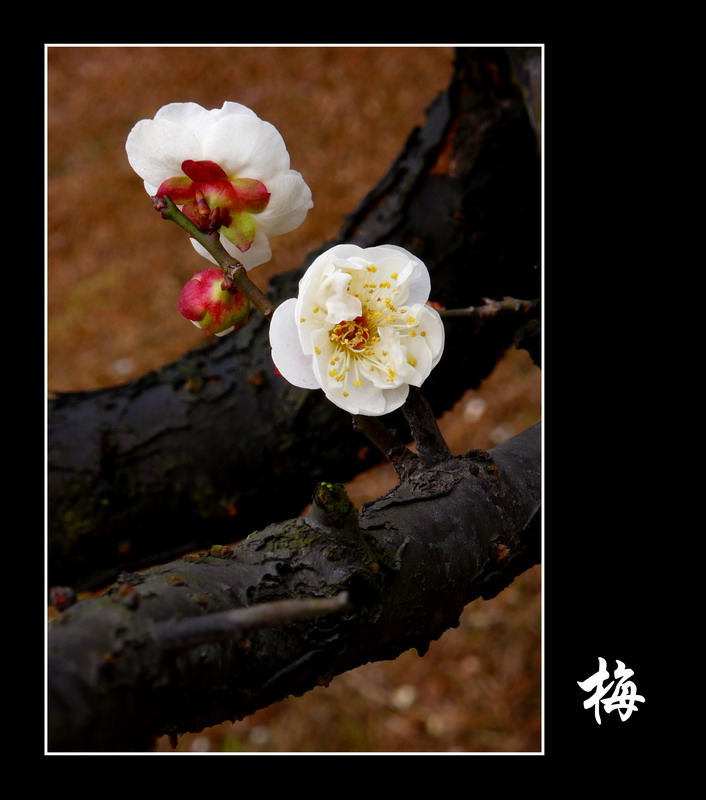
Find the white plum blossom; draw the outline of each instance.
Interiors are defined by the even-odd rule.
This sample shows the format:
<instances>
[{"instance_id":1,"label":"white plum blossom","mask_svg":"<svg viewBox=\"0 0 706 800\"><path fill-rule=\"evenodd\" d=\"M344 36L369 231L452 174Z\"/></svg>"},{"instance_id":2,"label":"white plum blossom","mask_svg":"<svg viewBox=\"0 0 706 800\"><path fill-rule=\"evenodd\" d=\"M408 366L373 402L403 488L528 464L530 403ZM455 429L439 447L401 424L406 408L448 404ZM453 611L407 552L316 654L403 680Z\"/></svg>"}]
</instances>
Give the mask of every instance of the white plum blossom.
<instances>
[{"instance_id":1,"label":"white plum blossom","mask_svg":"<svg viewBox=\"0 0 706 800\"><path fill-rule=\"evenodd\" d=\"M321 388L332 402L353 414L379 416L398 409L406 400L410 385L420 386L441 357L444 344L444 328L438 312L426 304L431 289L428 269L420 260L401 247L388 245L364 249L352 244L342 244L332 248L316 258L300 281L298 298L289 299L277 308L271 321L270 334L273 361L281 374L292 384L307 389Z\"/></svg>"},{"instance_id":2,"label":"white plum blossom","mask_svg":"<svg viewBox=\"0 0 706 800\"><path fill-rule=\"evenodd\" d=\"M127 137L126 148L129 163L142 179L149 196L168 196L197 225L201 214L209 215L225 249L248 269L271 259L269 237L289 232L301 224L312 206L311 191L299 172L290 169L290 158L283 139L274 126L262 120L250 109L238 103L225 102L222 108L208 110L195 103L171 103L161 108L152 119L138 122ZM196 240L190 239L197 252L216 264L213 258Z\"/></svg>"}]
</instances>

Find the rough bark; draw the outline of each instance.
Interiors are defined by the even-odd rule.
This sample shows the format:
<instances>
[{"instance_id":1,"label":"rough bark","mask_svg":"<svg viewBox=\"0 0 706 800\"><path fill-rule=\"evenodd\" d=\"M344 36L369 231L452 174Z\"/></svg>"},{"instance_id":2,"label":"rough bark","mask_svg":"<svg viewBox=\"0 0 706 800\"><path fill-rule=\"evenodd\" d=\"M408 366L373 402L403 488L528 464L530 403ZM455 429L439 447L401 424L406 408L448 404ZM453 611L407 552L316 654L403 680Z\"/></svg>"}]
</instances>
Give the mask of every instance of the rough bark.
<instances>
[{"instance_id":1,"label":"rough bark","mask_svg":"<svg viewBox=\"0 0 706 800\"><path fill-rule=\"evenodd\" d=\"M234 541L275 519L297 514L316 481L345 481L378 458L352 428L349 416L327 402L321 393L296 389L272 373L266 322L256 318L238 334L189 353L180 360L129 384L99 391L62 394L50 402L49 447L49 542L50 584L71 584L78 589L110 580L122 569L131 569L220 541ZM528 85L517 66L538 55L485 48L459 51L452 83L430 108L426 126L413 132L400 158L343 227L337 240L368 246L386 242L407 247L430 266L434 299L448 307L482 305L485 297L539 298L540 218L540 170L534 117L527 114ZM475 387L490 371L526 318L502 314L487 320L449 320L445 356L425 384L425 393L437 414L450 407L467 388ZM276 303L296 294L297 281L317 253L312 253L299 270L272 281L271 293ZM389 424L404 430L404 423L394 417Z\"/></svg>"},{"instance_id":2,"label":"rough bark","mask_svg":"<svg viewBox=\"0 0 706 800\"><path fill-rule=\"evenodd\" d=\"M128 751L148 749L156 735L198 730L221 721L240 718L290 694L300 694L346 670L370 661L394 658L412 646L421 653L448 628L457 625L462 608L475 597L493 597L518 574L539 561L540 449L539 425L489 452L474 451L462 457L446 458L433 442L394 490L357 513L338 486L320 484L310 516L269 526L230 550L222 548L139 574L125 574L104 597L72 605L52 625L49 638L49 750L54 751ZM271 622L253 623L252 616L277 617L279 606L262 605L293 598L330 598L347 593L347 606L303 621ZM212 635L223 611L248 607L234 636Z\"/></svg>"}]
</instances>

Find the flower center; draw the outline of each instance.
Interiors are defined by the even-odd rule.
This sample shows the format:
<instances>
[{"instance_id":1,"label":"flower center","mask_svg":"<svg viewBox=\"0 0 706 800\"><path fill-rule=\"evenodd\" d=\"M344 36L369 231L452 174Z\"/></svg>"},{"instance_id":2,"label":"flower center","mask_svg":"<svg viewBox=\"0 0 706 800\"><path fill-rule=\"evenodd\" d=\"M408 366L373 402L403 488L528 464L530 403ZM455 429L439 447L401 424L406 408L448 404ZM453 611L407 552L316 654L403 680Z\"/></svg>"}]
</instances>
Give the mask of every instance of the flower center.
<instances>
[{"instance_id":1,"label":"flower center","mask_svg":"<svg viewBox=\"0 0 706 800\"><path fill-rule=\"evenodd\" d=\"M330 340L334 343L341 345L355 351L360 351L365 347L370 335L370 332L363 316L359 316L351 320L345 320L338 323L330 330Z\"/></svg>"}]
</instances>

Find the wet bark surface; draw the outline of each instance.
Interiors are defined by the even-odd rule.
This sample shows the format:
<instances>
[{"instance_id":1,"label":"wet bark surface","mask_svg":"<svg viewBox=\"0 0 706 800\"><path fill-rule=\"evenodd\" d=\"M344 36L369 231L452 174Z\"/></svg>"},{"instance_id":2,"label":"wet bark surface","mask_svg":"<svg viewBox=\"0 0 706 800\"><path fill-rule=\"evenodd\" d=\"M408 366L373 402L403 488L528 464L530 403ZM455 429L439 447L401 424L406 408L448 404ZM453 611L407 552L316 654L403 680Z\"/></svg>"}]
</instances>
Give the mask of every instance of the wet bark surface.
<instances>
[{"instance_id":1,"label":"wet bark surface","mask_svg":"<svg viewBox=\"0 0 706 800\"><path fill-rule=\"evenodd\" d=\"M130 751L150 749L154 736L194 731L227 719L238 719L290 694L300 694L346 670L371 661L394 658L412 646L421 653L448 628L456 625L463 607L476 597L492 598L517 575L540 560L540 432L539 425L490 451L474 451L460 458L420 459L396 488L358 513L338 486L326 482L318 485L310 515L269 526L233 548L218 547L142 573L125 573L106 595L71 606L52 623L49 640L49 746L52 751ZM212 633L219 614L235 609L267 609L284 600L340 597L345 592L345 607L303 620L295 618L236 628L231 635Z\"/></svg>"}]
</instances>

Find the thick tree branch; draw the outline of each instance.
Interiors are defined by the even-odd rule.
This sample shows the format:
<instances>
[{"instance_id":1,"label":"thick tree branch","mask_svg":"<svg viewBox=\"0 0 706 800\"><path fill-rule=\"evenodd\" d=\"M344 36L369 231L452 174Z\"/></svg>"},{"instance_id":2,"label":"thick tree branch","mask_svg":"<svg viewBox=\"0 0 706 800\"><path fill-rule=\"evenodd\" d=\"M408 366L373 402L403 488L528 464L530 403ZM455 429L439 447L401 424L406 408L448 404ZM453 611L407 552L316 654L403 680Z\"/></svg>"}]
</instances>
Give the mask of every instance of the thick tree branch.
<instances>
[{"instance_id":1,"label":"thick tree branch","mask_svg":"<svg viewBox=\"0 0 706 800\"><path fill-rule=\"evenodd\" d=\"M538 425L489 452L477 451L412 470L402 484L358 513L335 484L318 486L311 515L272 525L231 549L221 548L138 574L125 574L104 597L71 605L51 626L49 641L49 746L51 751L111 751L148 749L156 735L195 731L227 719L238 719L290 694L300 694L368 661L394 658L412 646L423 654L431 641L456 624L463 607L477 596L491 597L539 559L540 435ZM262 604L311 598L337 598L346 591L349 605L320 616L259 628L247 634L176 650L168 632L184 625L220 620L234 609L266 609Z\"/></svg>"},{"instance_id":2,"label":"thick tree branch","mask_svg":"<svg viewBox=\"0 0 706 800\"><path fill-rule=\"evenodd\" d=\"M50 584L70 585L78 589L112 580L120 569L133 569L217 541L234 541L272 520L297 514L312 481L346 481L377 459L372 451L360 458L363 438L351 428L349 416L327 402L321 393L297 389L273 374L266 321L255 317L245 328L136 381L109 389L60 395L50 403L49 444L49 510ZM431 106L425 127L414 131L398 161L345 224L337 240L368 246L388 242L406 247L425 261L432 274L432 299L448 307L481 305L484 298L539 297L540 215L540 170L535 131L525 109L525 95L506 51L500 48L460 50L451 87ZM436 415L450 407L466 389L477 386L509 345L521 323L539 315L535 310L485 319L448 319L445 355L423 387ZM271 281L274 305L296 294L298 279L317 253L312 253L299 270ZM388 422L404 434L405 422L398 411Z\"/></svg>"}]
</instances>

